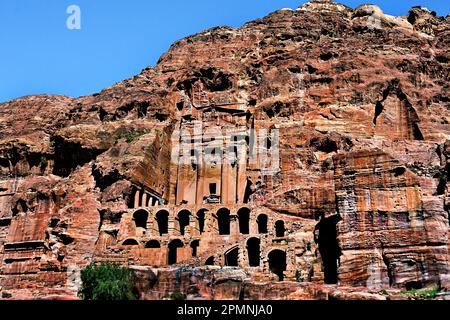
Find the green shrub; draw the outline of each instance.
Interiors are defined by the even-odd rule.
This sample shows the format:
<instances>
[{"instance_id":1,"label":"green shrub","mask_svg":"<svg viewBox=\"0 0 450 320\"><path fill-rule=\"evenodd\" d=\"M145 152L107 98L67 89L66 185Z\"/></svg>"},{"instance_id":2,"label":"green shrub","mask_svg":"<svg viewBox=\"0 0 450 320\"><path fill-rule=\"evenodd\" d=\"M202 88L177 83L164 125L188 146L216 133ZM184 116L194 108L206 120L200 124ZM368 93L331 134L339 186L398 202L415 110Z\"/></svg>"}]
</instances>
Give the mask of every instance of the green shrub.
<instances>
[{"instance_id":1,"label":"green shrub","mask_svg":"<svg viewBox=\"0 0 450 320\"><path fill-rule=\"evenodd\" d=\"M186 300L187 297L186 294L185 294L181 292L173 292L172 294L171 292L170 298L171 300L180 301Z\"/></svg>"},{"instance_id":2,"label":"green shrub","mask_svg":"<svg viewBox=\"0 0 450 320\"><path fill-rule=\"evenodd\" d=\"M40 159L40 166L42 169L46 169L48 165L48 161L46 157L45 156L41 156Z\"/></svg>"},{"instance_id":3,"label":"green shrub","mask_svg":"<svg viewBox=\"0 0 450 320\"><path fill-rule=\"evenodd\" d=\"M306 249L307 251L311 251L311 243L309 240L306 244Z\"/></svg>"},{"instance_id":4,"label":"green shrub","mask_svg":"<svg viewBox=\"0 0 450 320\"><path fill-rule=\"evenodd\" d=\"M383 295L388 295L388 293L386 289L383 289L379 291L378 294Z\"/></svg>"},{"instance_id":5,"label":"green shrub","mask_svg":"<svg viewBox=\"0 0 450 320\"><path fill-rule=\"evenodd\" d=\"M300 270L296 270L296 281L301 283L304 282L304 278L301 271Z\"/></svg>"},{"instance_id":6,"label":"green shrub","mask_svg":"<svg viewBox=\"0 0 450 320\"><path fill-rule=\"evenodd\" d=\"M109 262L102 262L101 265L87 265L81 272L81 278L82 284L78 295L85 300L135 300L136 296L133 292L133 278L132 271L129 269L121 267L117 264Z\"/></svg>"},{"instance_id":7,"label":"green shrub","mask_svg":"<svg viewBox=\"0 0 450 320\"><path fill-rule=\"evenodd\" d=\"M114 138L115 140L115 142L117 142L122 139L126 139L124 140L128 143L129 143L133 142L136 139L148 133L148 131L144 129L145 130L134 130L131 132L124 134L121 133L116 135Z\"/></svg>"},{"instance_id":8,"label":"green shrub","mask_svg":"<svg viewBox=\"0 0 450 320\"><path fill-rule=\"evenodd\" d=\"M434 286L430 288L418 289L414 289L407 291L401 291L400 294L408 296L408 298L416 300L433 300L437 295L439 291L439 286L440 285L436 284Z\"/></svg>"}]
</instances>

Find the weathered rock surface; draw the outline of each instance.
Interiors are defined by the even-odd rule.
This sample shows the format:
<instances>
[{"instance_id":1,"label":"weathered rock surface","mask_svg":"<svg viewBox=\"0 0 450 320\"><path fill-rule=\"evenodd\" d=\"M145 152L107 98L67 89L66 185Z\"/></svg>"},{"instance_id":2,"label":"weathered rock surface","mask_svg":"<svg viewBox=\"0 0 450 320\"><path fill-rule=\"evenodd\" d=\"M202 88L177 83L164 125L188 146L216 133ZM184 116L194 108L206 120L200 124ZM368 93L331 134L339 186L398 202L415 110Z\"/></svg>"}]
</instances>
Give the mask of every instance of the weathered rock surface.
<instances>
[{"instance_id":1,"label":"weathered rock surface","mask_svg":"<svg viewBox=\"0 0 450 320\"><path fill-rule=\"evenodd\" d=\"M46 95L26 97L0 104L0 289L17 298L76 298L78 269L93 261L111 260L137 268L141 299L162 299L177 291L204 298L325 299L385 299L377 293L381 289L419 288L432 283L449 288L450 135L449 70L450 22L426 9L415 6L405 18L385 15L379 7L367 5L354 9L325 0L309 2L296 10L283 9L238 28L216 27L176 42L154 67L97 94L78 98ZM272 143L279 151L269 162L279 162L279 171L262 171L262 161L244 161L245 165L203 169L203 163L182 165L173 150L177 145L171 137L179 128L191 130L198 121L206 128L217 126L233 132L227 137L249 160L251 130L279 133ZM186 273L168 271L163 267L172 262L199 267ZM216 226L225 207L230 217L228 233ZM284 254L284 271L274 265L274 252ZM208 146L221 135L202 133L201 141ZM167 210L167 232L162 232L158 213ZM250 255L250 239L258 240L257 262ZM211 272L235 260L240 269ZM249 210L248 231L242 226L241 214ZM265 230L261 230L261 215L268 217ZM184 223L180 211L192 213ZM338 284L332 291L324 282ZM206 215L201 226L199 215L200 211ZM205 263L221 266L204 268ZM276 224L283 222L282 234Z\"/></svg>"}]
</instances>

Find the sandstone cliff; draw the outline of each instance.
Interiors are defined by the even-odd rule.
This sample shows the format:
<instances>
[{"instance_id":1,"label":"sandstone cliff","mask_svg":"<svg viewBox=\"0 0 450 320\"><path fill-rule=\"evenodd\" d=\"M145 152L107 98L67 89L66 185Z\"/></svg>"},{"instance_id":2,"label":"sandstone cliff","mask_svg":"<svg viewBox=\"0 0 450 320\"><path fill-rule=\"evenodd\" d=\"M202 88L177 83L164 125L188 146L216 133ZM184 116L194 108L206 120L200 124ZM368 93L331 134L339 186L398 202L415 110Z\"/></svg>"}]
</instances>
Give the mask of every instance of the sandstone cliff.
<instances>
[{"instance_id":1,"label":"sandstone cliff","mask_svg":"<svg viewBox=\"0 0 450 320\"><path fill-rule=\"evenodd\" d=\"M163 268L171 264L202 268L206 264L217 265L198 272L216 271L232 284L246 281L246 298L257 298L258 281L289 280L290 291L282 289L283 284L271 282L273 298L318 297L316 287L324 283L375 290L394 288L415 288L438 282L445 289L449 284L450 136L449 70L450 21L423 8L415 7L404 17L387 16L376 6L367 5L354 9L329 1L312 1L295 10L283 9L238 28L217 27L175 42L154 67L149 67L137 75L91 96L75 98L48 95L30 96L0 104L0 289L16 298L45 296L76 297L76 282L71 279L78 269L93 261L112 260L132 266ZM279 170L264 172L258 162L200 172L194 165L174 165L171 159L174 148L173 133L180 128L190 128L197 122L234 130L236 138L246 132L278 131L277 143ZM154 292L177 290L175 276L166 270ZM229 230L217 230L215 225L224 209L228 210ZM259 262L247 253L250 236L258 241ZM284 252L284 270L271 263L274 252ZM158 214L164 209L168 216L167 232L162 231ZM217 179L221 197L203 198L205 187L214 197ZM247 230L242 226L242 207L248 210ZM162 298L145 286L143 297ZM237 297L233 288L227 288L221 297ZM136 209L145 210L146 220L141 224ZM261 216L265 214L268 230L261 230ZM252 152L242 139L243 154ZM223 266L236 267L223 276ZM186 223L180 212L188 211ZM203 226L199 221L199 213L203 211Z\"/></svg>"}]
</instances>

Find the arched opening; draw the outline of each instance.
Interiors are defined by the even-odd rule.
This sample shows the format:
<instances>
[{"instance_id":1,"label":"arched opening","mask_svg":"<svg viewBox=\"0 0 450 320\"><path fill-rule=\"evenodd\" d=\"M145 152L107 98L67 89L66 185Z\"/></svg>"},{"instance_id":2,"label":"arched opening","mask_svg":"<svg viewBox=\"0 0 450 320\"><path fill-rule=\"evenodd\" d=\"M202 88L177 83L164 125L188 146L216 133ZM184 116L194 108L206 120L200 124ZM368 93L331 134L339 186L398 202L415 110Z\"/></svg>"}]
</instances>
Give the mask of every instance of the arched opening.
<instances>
[{"instance_id":1,"label":"arched opening","mask_svg":"<svg viewBox=\"0 0 450 320\"><path fill-rule=\"evenodd\" d=\"M156 217L159 232L161 236L165 234L168 234L168 228L169 212L165 210L162 210L157 213L155 217Z\"/></svg>"},{"instance_id":2,"label":"arched opening","mask_svg":"<svg viewBox=\"0 0 450 320\"><path fill-rule=\"evenodd\" d=\"M274 250L270 252L268 256L269 260L269 267L270 271L278 276L279 281L283 281L284 279L284 270L285 272L287 268L286 257L286 252L285 252L281 250Z\"/></svg>"},{"instance_id":3,"label":"arched opening","mask_svg":"<svg viewBox=\"0 0 450 320\"><path fill-rule=\"evenodd\" d=\"M205 265L210 266L215 265L215 260L214 256L209 257L205 262Z\"/></svg>"},{"instance_id":4,"label":"arched opening","mask_svg":"<svg viewBox=\"0 0 450 320\"><path fill-rule=\"evenodd\" d=\"M276 237L284 237L286 229L285 230L285 225L284 221L280 220L275 223L275 231Z\"/></svg>"},{"instance_id":5,"label":"arched opening","mask_svg":"<svg viewBox=\"0 0 450 320\"><path fill-rule=\"evenodd\" d=\"M251 195L254 193L254 189L252 181L248 178L247 177L246 187L244 197L244 203L248 203L250 200Z\"/></svg>"},{"instance_id":6,"label":"arched opening","mask_svg":"<svg viewBox=\"0 0 450 320\"><path fill-rule=\"evenodd\" d=\"M137 240L133 239L125 239L127 240L123 241L122 245L125 246L139 246L139 244Z\"/></svg>"},{"instance_id":7,"label":"arched opening","mask_svg":"<svg viewBox=\"0 0 450 320\"><path fill-rule=\"evenodd\" d=\"M252 238L247 241L247 247L249 266L252 267L259 267L260 265L260 239L256 238Z\"/></svg>"},{"instance_id":8,"label":"arched opening","mask_svg":"<svg viewBox=\"0 0 450 320\"><path fill-rule=\"evenodd\" d=\"M171 265L175 264L178 262L177 259L178 248L182 248L183 247L183 243L181 240L177 239L170 242L168 248L169 248L168 257L168 264Z\"/></svg>"},{"instance_id":9,"label":"arched opening","mask_svg":"<svg viewBox=\"0 0 450 320\"><path fill-rule=\"evenodd\" d=\"M200 233L200 234L204 233L205 229L205 220L206 212L209 210L205 209L202 209L198 211L196 217L197 215L197 221L198 229Z\"/></svg>"},{"instance_id":10,"label":"arched opening","mask_svg":"<svg viewBox=\"0 0 450 320\"><path fill-rule=\"evenodd\" d=\"M155 240L151 240L147 242L145 248L161 248L159 241Z\"/></svg>"},{"instance_id":11,"label":"arched opening","mask_svg":"<svg viewBox=\"0 0 450 320\"><path fill-rule=\"evenodd\" d=\"M190 218L191 214L188 210L184 210L178 213L179 230L181 235L185 235L186 227L189 226L190 222Z\"/></svg>"},{"instance_id":12,"label":"arched opening","mask_svg":"<svg viewBox=\"0 0 450 320\"><path fill-rule=\"evenodd\" d=\"M144 193L144 189L141 189L139 192L139 207L143 207L146 205L144 204L143 203Z\"/></svg>"},{"instance_id":13,"label":"arched opening","mask_svg":"<svg viewBox=\"0 0 450 320\"><path fill-rule=\"evenodd\" d=\"M151 205L152 200L152 196L150 194L146 194L145 208L146 207L150 207Z\"/></svg>"},{"instance_id":14,"label":"arched opening","mask_svg":"<svg viewBox=\"0 0 450 320\"><path fill-rule=\"evenodd\" d=\"M134 220L136 227L136 228L140 228L147 229L148 212L144 210L137 210L133 215Z\"/></svg>"},{"instance_id":15,"label":"arched opening","mask_svg":"<svg viewBox=\"0 0 450 320\"><path fill-rule=\"evenodd\" d=\"M249 234L249 229L250 213L250 209L246 208L241 208L238 212L239 230L241 234Z\"/></svg>"},{"instance_id":16,"label":"arched opening","mask_svg":"<svg viewBox=\"0 0 450 320\"><path fill-rule=\"evenodd\" d=\"M136 207L136 202L137 204L136 198L140 197L139 196L139 193L137 188L134 186L132 189L131 193L128 199L128 208L130 208L131 209Z\"/></svg>"},{"instance_id":17,"label":"arched opening","mask_svg":"<svg viewBox=\"0 0 450 320\"><path fill-rule=\"evenodd\" d=\"M225 255L225 266L234 267L238 267L238 264L239 248L237 247L228 251Z\"/></svg>"},{"instance_id":18,"label":"arched opening","mask_svg":"<svg viewBox=\"0 0 450 320\"><path fill-rule=\"evenodd\" d=\"M258 233L260 234L264 234L268 233L268 226L267 228L268 220L268 216L264 214L260 214L257 219L258 229Z\"/></svg>"},{"instance_id":19,"label":"arched opening","mask_svg":"<svg viewBox=\"0 0 450 320\"><path fill-rule=\"evenodd\" d=\"M200 241L199 240L195 240L191 242L192 253L192 257L197 257L198 253L198 248L200 244Z\"/></svg>"},{"instance_id":20,"label":"arched opening","mask_svg":"<svg viewBox=\"0 0 450 320\"><path fill-rule=\"evenodd\" d=\"M218 226L219 234L222 235L229 235L230 233L230 211L225 208L221 208L217 213Z\"/></svg>"},{"instance_id":21,"label":"arched opening","mask_svg":"<svg viewBox=\"0 0 450 320\"><path fill-rule=\"evenodd\" d=\"M326 284L338 284L338 268L341 251L337 238L337 225L342 219L339 214L325 219L323 213L321 219L315 228L314 234L316 243L317 243L322 260L324 272L324 280Z\"/></svg>"}]
</instances>

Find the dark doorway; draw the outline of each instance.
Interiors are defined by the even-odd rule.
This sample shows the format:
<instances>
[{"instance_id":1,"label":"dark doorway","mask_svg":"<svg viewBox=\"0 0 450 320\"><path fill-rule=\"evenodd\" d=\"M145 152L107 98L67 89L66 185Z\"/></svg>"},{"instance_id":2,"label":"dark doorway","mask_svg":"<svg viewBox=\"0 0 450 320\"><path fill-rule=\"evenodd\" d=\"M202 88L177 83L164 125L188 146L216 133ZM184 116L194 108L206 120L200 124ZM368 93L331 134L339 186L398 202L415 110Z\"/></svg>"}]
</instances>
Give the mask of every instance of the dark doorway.
<instances>
[{"instance_id":1,"label":"dark doorway","mask_svg":"<svg viewBox=\"0 0 450 320\"><path fill-rule=\"evenodd\" d=\"M147 229L148 212L144 210L139 210L135 212L133 216L135 224L137 228L142 228Z\"/></svg>"},{"instance_id":2,"label":"dark doorway","mask_svg":"<svg viewBox=\"0 0 450 320\"><path fill-rule=\"evenodd\" d=\"M206 209L202 209L198 211L197 216L198 227L200 234L204 233L205 229L205 215L207 211Z\"/></svg>"},{"instance_id":3,"label":"dark doorway","mask_svg":"<svg viewBox=\"0 0 450 320\"><path fill-rule=\"evenodd\" d=\"M148 248L159 248L161 247L159 241L155 240L150 240L152 241L148 241L145 247Z\"/></svg>"},{"instance_id":4,"label":"dark doorway","mask_svg":"<svg viewBox=\"0 0 450 320\"><path fill-rule=\"evenodd\" d=\"M216 195L217 193L217 184L215 183L210 183L209 188L210 191L210 195Z\"/></svg>"},{"instance_id":5,"label":"dark doorway","mask_svg":"<svg viewBox=\"0 0 450 320\"><path fill-rule=\"evenodd\" d=\"M260 265L260 239L256 238L252 238L247 241L247 243L248 259L250 268L251 267L259 267Z\"/></svg>"},{"instance_id":6,"label":"dark doorway","mask_svg":"<svg viewBox=\"0 0 450 320\"><path fill-rule=\"evenodd\" d=\"M285 226L284 221L280 220L275 223L275 229L276 237L284 237L285 235Z\"/></svg>"},{"instance_id":7,"label":"dark doorway","mask_svg":"<svg viewBox=\"0 0 450 320\"><path fill-rule=\"evenodd\" d=\"M229 235L230 233L230 212L227 208L223 208L218 211L217 215L218 225L219 235Z\"/></svg>"},{"instance_id":8,"label":"dark doorway","mask_svg":"<svg viewBox=\"0 0 450 320\"><path fill-rule=\"evenodd\" d=\"M180 232L181 235L185 235L186 227L189 226L190 222L190 218L191 214L188 210L184 210L178 213L179 228Z\"/></svg>"},{"instance_id":9,"label":"dark doorway","mask_svg":"<svg viewBox=\"0 0 450 320\"><path fill-rule=\"evenodd\" d=\"M170 242L168 248L169 248L168 259L168 264L171 265L175 264L178 262L177 259L178 258L177 255L178 248L182 248L183 246L183 244L181 240L177 239Z\"/></svg>"},{"instance_id":10,"label":"dark doorway","mask_svg":"<svg viewBox=\"0 0 450 320\"><path fill-rule=\"evenodd\" d=\"M337 225L342 219L339 214L325 219L322 213L320 222L315 226L314 235L315 241L318 245L320 254L322 260L324 272L324 280L326 284L338 284L338 266L341 253L337 238Z\"/></svg>"},{"instance_id":11,"label":"dark doorway","mask_svg":"<svg viewBox=\"0 0 450 320\"><path fill-rule=\"evenodd\" d=\"M248 178L247 177L246 187L244 197L244 203L248 203L252 194L254 193L252 186L253 185L252 181Z\"/></svg>"},{"instance_id":12,"label":"dark doorway","mask_svg":"<svg viewBox=\"0 0 450 320\"><path fill-rule=\"evenodd\" d=\"M143 205L144 190L145 189L141 189L139 192L139 207L142 207L146 205L144 203Z\"/></svg>"},{"instance_id":13,"label":"dark doorway","mask_svg":"<svg viewBox=\"0 0 450 320\"><path fill-rule=\"evenodd\" d=\"M209 257L205 262L205 265L210 266L214 265L215 264L215 260L214 256Z\"/></svg>"},{"instance_id":14,"label":"dark doorway","mask_svg":"<svg viewBox=\"0 0 450 320\"><path fill-rule=\"evenodd\" d=\"M236 248L232 249L225 254L225 265L227 266L234 267L238 267L238 263L239 249L237 246Z\"/></svg>"},{"instance_id":15,"label":"dark doorway","mask_svg":"<svg viewBox=\"0 0 450 320\"><path fill-rule=\"evenodd\" d=\"M139 190L135 187L133 187L132 190L131 194L129 198L128 204L128 208L133 209L131 208L135 208L136 198L137 197L139 197Z\"/></svg>"},{"instance_id":16,"label":"dark doorway","mask_svg":"<svg viewBox=\"0 0 450 320\"><path fill-rule=\"evenodd\" d=\"M199 240L195 240L191 242L192 253L192 257L197 257L199 244L200 242Z\"/></svg>"},{"instance_id":17,"label":"dark doorway","mask_svg":"<svg viewBox=\"0 0 450 320\"><path fill-rule=\"evenodd\" d=\"M276 274L278 277L279 281L283 281L284 279L284 270L285 272L287 268L286 259L286 254L284 251L278 250L272 250L274 251L270 252L268 257L269 259L269 269L270 269L272 273Z\"/></svg>"},{"instance_id":18,"label":"dark doorway","mask_svg":"<svg viewBox=\"0 0 450 320\"><path fill-rule=\"evenodd\" d=\"M159 211L156 215L157 225L158 223L158 229L161 236L165 234L168 234L168 228L169 212L165 210L161 211Z\"/></svg>"},{"instance_id":19,"label":"dark doorway","mask_svg":"<svg viewBox=\"0 0 450 320\"><path fill-rule=\"evenodd\" d=\"M238 212L239 230L241 234L249 234L249 230L250 214L250 209L246 208L241 208Z\"/></svg>"},{"instance_id":20,"label":"dark doorway","mask_svg":"<svg viewBox=\"0 0 450 320\"><path fill-rule=\"evenodd\" d=\"M133 239L126 239L122 244L122 245L127 246L138 246L139 244L137 240Z\"/></svg>"},{"instance_id":21,"label":"dark doorway","mask_svg":"<svg viewBox=\"0 0 450 320\"><path fill-rule=\"evenodd\" d=\"M264 234L268 233L268 229L267 225L268 223L268 219L267 215L263 214L260 214L257 219L258 229L258 233L260 234Z\"/></svg>"},{"instance_id":22,"label":"dark doorway","mask_svg":"<svg viewBox=\"0 0 450 320\"><path fill-rule=\"evenodd\" d=\"M272 147L272 142L270 138L266 138L264 144L265 148L268 150L270 150Z\"/></svg>"}]
</instances>

